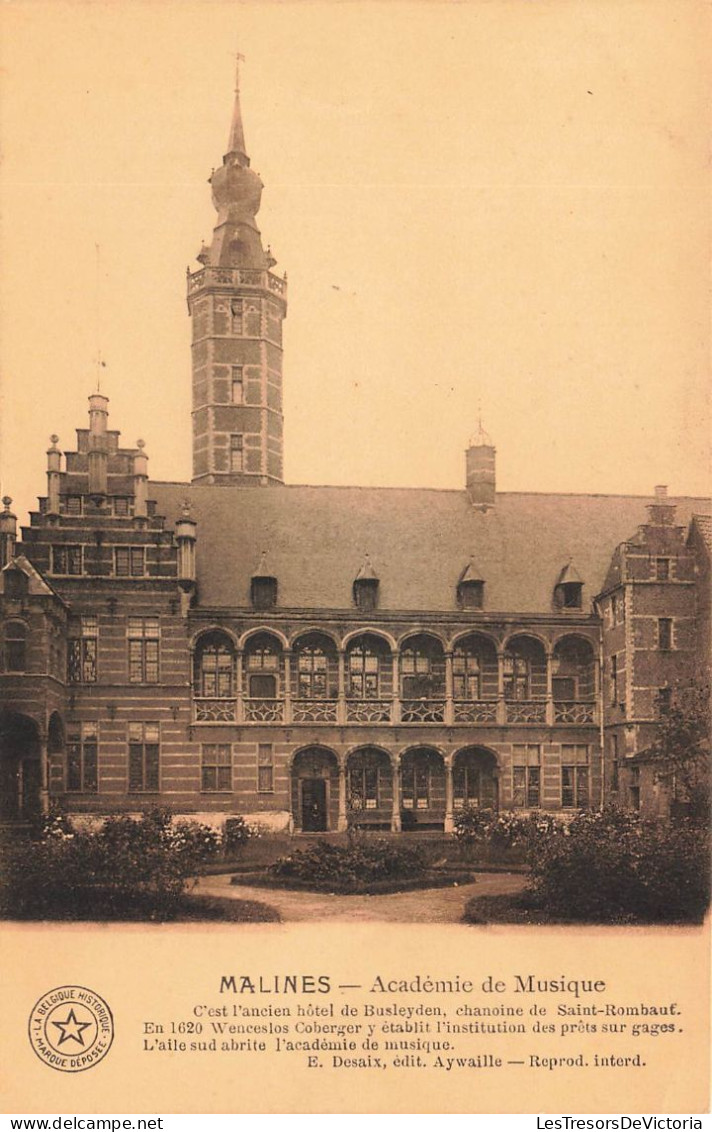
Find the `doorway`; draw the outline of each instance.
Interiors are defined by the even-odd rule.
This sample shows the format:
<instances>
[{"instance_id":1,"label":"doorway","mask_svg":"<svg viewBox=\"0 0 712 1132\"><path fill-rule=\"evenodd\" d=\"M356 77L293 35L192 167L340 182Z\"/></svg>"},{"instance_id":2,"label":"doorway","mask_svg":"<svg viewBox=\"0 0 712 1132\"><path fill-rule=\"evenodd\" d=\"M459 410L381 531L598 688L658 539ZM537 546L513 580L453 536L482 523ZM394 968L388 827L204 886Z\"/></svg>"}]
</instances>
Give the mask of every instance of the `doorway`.
<instances>
[{"instance_id":1,"label":"doorway","mask_svg":"<svg viewBox=\"0 0 712 1132\"><path fill-rule=\"evenodd\" d=\"M302 819L301 826L303 832L323 832L327 830L327 784L325 778L303 778L301 782L301 803Z\"/></svg>"},{"instance_id":2,"label":"doorway","mask_svg":"<svg viewBox=\"0 0 712 1132\"><path fill-rule=\"evenodd\" d=\"M6 821L29 820L41 813L41 767L38 731L36 723L27 717L16 713L8 713L0 716L0 819Z\"/></svg>"}]
</instances>

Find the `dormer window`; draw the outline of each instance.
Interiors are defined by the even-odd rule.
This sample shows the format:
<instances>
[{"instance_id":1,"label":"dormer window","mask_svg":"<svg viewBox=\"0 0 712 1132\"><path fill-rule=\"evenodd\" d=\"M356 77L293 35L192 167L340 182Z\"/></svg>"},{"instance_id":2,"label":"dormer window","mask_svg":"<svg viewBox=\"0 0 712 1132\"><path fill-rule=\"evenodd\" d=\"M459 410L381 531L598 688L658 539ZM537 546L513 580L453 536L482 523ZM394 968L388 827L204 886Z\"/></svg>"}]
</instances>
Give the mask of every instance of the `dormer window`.
<instances>
[{"instance_id":1,"label":"dormer window","mask_svg":"<svg viewBox=\"0 0 712 1132\"><path fill-rule=\"evenodd\" d=\"M277 579L269 570L266 563L266 556L263 552L258 568L251 577L251 602L254 609L262 611L274 608L277 603L278 584Z\"/></svg>"},{"instance_id":2,"label":"dormer window","mask_svg":"<svg viewBox=\"0 0 712 1132\"><path fill-rule=\"evenodd\" d=\"M26 574L21 570L15 567L10 567L4 571L3 575L4 583L4 593L7 598L22 598L27 593L28 587L28 579Z\"/></svg>"},{"instance_id":3,"label":"dormer window","mask_svg":"<svg viewBox=\"0 0 712 1132\"><path fill-rule=\"evenodd\" d=\"M560 574L554 589L554 603L559 609L572 610L581 610L583 602L583 581L570 560Z\"/></svg>"},{"instance_id":4,"label":"dormer window","mask_svg":"<svg viewBox=\"0 0 712 1132\"><path fill-rule=\"evenodd\" d=\"M562 608L575 609L580 609L582 606L582 583L576 582L569 582L561 585L559 589L560 604Z\"/></svg>"},{"instance_id":5,"label":"dormer window","mask_svg":"<svg viewBox=\"0 0 712 1132\"><path fill-rule=\"evenodd\" d=\"M277 580L274 578L259 578L253 577L251 584L251 601L254 609L259 610L267 610L271 609L276 605L277 599Z\"/></svg>"},{"instance_id":6,"label":"dormer window","mask_svg":"<svg viewBox=\"0 0 712 1132\"><path fill-rule=\"evenodd\" d=\"M379 579L367 554L353 584L353 597L355 605L360 610L366 612L376 610L378 603Z\"/></svg>"},{"instance_id":7,"label":"dormer window","mask_svg":"<svg viewBox=\"0 0 712 1132\"><path fill-rule=\"evenodd\" d=\"M466 581L458 583L457 592L457 599L459 607L463 609L482 609L484 602L484 581Z\"/></svg>"},{"instance_id":8,"label":"dormer window","mask_svg":"<svg viewBox=\"0 0 712 1132\"><path fill-rule=\"evenodd\" d=\"M481 573L475 565L473 559L471 559L461 574L456 587L456 596L457 604L460 609L475 610L481 610L484 606L484 587L485 583Z\"/></svg>"}]
</instances>

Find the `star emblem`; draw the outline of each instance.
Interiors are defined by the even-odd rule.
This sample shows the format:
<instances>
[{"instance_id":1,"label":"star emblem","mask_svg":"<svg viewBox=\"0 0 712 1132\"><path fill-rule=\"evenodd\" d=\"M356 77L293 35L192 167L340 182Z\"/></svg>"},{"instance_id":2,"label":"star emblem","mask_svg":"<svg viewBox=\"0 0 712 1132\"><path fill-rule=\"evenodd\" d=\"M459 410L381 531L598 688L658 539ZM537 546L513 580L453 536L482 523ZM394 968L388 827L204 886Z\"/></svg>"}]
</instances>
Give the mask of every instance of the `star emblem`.
<instances>
[{"instance_id":1,"label":"star emblem","mask_svg":"<svg viewBox=\"0 0 712 1132\"><path fill-rule=\"evenodd\" d=\"M60 1046L69 1040L75 1040L80 1046L85 1046L83 1031L91 1026L92 1022L80 1022L75 1015L74 1009L72 1006L65 1021L53 1021L52 1025L56 1026L61 1032L61 1036L56 1044Z\"/></svg>"}]
</instances>

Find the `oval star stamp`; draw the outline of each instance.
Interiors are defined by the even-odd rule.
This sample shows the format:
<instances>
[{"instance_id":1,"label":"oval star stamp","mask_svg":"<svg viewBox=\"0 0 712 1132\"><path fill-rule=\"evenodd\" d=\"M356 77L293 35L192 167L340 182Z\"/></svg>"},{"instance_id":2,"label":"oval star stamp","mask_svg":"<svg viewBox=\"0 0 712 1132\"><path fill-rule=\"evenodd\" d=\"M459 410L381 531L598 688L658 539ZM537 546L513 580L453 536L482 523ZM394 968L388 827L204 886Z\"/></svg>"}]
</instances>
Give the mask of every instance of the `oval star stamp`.
<instances>
[{"instance_id":1,"label":"oval star stamp","mask_svg":"<svg viewBox=\"0 0 712 1132\"><path fill-rule=\"evenodd\" d=\"M105 1057L111 1046L114 1035L114 1024L111 1010L103 998L90 989L75 985L66 985L49 990L37 1001L30 1015L28 1031L31 1045L37 1056L49 1067L64 1072L79 1072L93 1067Z\"/></svg>"}]
</instances>

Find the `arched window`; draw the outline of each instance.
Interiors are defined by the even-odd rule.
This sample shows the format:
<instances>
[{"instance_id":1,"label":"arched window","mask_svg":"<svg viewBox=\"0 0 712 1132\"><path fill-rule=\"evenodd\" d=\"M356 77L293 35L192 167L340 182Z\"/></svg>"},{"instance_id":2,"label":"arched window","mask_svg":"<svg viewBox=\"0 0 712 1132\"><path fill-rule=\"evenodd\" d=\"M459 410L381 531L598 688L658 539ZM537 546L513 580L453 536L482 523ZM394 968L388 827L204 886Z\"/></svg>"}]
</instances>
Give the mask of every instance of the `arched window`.
<instances>
[{"instance_id":1,"label":"arched window","mask_svg":"<svg viewBox=\"0 0 712 1132\"><path fill-rule=\"evenodd\" d=\"M380 695L379 662L379 653L365 641L359 641L349 650L348 661L348 697L361 700L378 699Z\"/></svg>"},{"instance_id":2,"label":"arched window","mask_svg":"<svg viewBox=\"0 0 712 1132\"><path fill-rule=\"evenodd\" d=\"M198 643L195 655L195 688L197 696L228 698L234 696L234 649L231 639L225 634L217 632L204 635Z\"/></svg>"},{"instance_id":3,"label":"arched window","mask_svg":"<svg viewBox=\"0 0 712 1132\"><path fill-rule=\"evenodd\" d=\"M25 625L18 621L8 622L5 628L5 669L9 672L25 672L27 667L27 630Z\"/></svg>"},{"instance_id":4,"label":"arched window","mask_svg":"<svg viewBox=\"0 0 712 1132\"><path fill-rule=\"evenodd\" d=\"M248 644L245 655L249 697L255 699L272 699L278 696L278 679L280 660L280 650L277 642L268 637L259 636L255 638Z\"/></svg>"},{"instance_id":5,"label":"arched window","mask_svg":"<svg viewBox=\"0 0 712 1132\"><path fill-rule=\"evenodd\" d=\"M481 676L479 656L461 647L454 649L453 658L453 689L455 700L474 701L481 699Z\"/></svg>"},{"instance_id":6,"label":"arched window","mask_svg":"<svg viewBox=\"0 0 712 1132\"><path fill-rule=\"evenodd\" d=\"M431 657L429 651L424 647L415 645L404 648L401 655L402 689L402 694L406 697L426 696L431 693L430 675L431 671Z\"/></svg>"},{"instance_id":7,"label":"arched window","mask_svg":"<svg viewBox=\"0 0 712 1132\"><path fill-rule=\"evenodd\" d=\"M513 701L526 700L530 698L531 671L530 658L518 654L507 652L504 657L504 692L506 700Z\"/></svg>"},{"instance_id":8,"label":"arched window","mask_svg":"<svg viewBox=\"0 0 712 1132\"><path fill-rule=\"evenodd\" d=\"M298 699L327 699L327 658L324 650L319 647L306 646L299 650L297 660L298 690Z\"/></svg>"}]
</instances>

